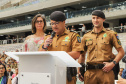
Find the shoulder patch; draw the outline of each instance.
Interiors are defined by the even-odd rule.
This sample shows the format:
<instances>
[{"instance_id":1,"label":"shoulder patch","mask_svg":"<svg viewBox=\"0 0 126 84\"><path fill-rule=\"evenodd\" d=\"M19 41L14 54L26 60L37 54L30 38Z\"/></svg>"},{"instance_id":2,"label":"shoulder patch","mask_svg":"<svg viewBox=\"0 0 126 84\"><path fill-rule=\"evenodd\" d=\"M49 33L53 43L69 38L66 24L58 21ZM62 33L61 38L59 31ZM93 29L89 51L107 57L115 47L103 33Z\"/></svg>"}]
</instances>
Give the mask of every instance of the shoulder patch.
<instances>
[{"instance_id":1,"label":"shoulder patch","mask_svg":"<svg viewBox=\"0 0 126 84\"><path fill-rule=\"evenodd\" d=\"M117 32L115 32L115 35L117 39L119 45L121 45L121 43L119 39L119 35L118 37Z\"/></svg>"},{"instance_id":2,"label":"shoulder patch","mask_svg":"<svg viewBox=\"0 0 126 84\"><path fill-rule=\"evenodd\" d=\"M79 43L81 43L81 39L80 36L77 36L77 39Z\"/></svg>"}]
</instances>

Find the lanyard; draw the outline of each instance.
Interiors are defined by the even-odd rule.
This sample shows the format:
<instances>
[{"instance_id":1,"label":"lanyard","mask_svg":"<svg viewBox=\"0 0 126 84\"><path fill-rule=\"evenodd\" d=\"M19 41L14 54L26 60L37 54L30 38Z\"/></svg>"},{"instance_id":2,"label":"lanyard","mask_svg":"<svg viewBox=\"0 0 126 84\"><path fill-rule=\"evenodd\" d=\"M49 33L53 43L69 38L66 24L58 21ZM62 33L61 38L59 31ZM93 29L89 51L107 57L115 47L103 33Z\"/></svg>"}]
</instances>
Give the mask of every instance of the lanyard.
<instances>
[{"instance_id":1,"label":"lanyard","mask_svg":"<svg viewBox=\"0 0 126 84\"><path fill-rule=\"evenodd\" d=\"M1 83L3 79L3 76L0 81L0 84L1 84Z\"/></svg>"}]
</instances>

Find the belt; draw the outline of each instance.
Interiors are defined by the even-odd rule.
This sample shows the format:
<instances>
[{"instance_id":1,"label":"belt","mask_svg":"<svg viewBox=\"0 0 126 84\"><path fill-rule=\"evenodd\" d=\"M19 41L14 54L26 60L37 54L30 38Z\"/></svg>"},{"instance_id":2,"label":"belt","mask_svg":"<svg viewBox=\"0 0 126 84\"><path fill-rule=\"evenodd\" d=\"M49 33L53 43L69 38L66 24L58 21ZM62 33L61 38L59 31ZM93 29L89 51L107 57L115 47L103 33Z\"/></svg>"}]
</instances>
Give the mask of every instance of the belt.
<instances>
[{"instance_id":1,"label":"belt","mask_svg":"<svg viewBox=\"0 0 126 84\"><path fill-rule=\"evenodd\" d=\"M104 64L91 65L88 64L86 67L86 70L93 69L102 69L104 66Z\"/></svg>"}]
</instances>

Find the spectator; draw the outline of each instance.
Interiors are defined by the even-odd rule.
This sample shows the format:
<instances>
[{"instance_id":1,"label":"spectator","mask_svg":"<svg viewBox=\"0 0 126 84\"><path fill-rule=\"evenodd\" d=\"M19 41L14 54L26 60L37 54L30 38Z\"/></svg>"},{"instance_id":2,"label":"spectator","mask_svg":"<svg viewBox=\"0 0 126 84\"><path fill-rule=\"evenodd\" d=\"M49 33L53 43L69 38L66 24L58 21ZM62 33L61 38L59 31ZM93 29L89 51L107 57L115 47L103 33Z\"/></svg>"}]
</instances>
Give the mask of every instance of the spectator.
<instances>
[{"instance_id":1,"label":"spectator","mask_svg":"<svg viewBox=\"0 0 126 84\"><path fill-rule=\"evenodd\" d=\"M12 39L14 44L15 42L16 44L16 40L14 36Z\"/></svg>"},{"instance_id":2,"label":"spectator","mask_svg":"<svg viewBox=\"0 0 126 84\"><path fill-rule=\"evenodd\" d=\"M17 69L16 67L15 72L12 76L12 79L18 75L18 67Z\"/></svg>"},{"instance_id":3,"label":"spectator","mask_svg":"<svg viewBox=\"0 0 126 84\"><path fill-rule=\"evenodd\" d=\"M12 80L12 84L18 84L18 73Z\"/></svg>"},{"instance_id":4,"label":"spectator","mask_svg":"<svg viewBox=\"0 0 126 84\"><path fill-rule=\"evenodd\" d=\"M126 69L124 69L122 73L122 78L126 79Z\"/></svg>"},{"instance_id":5,"label":"spectator","mask_svg":"<svg viewBox=\"0 0 126 84\"><path fill-rule=\"evenodd\" d=\"M72 24L71 32L72 31L76 31L76 30Z\"/></svg>"},{"instance_id":6,"label":"spectator","mask_svg":"<svg viewBox=\"0 0 126 84\"><path fill-rule=\"evenodd\" d=\"M120 30L121 34L123 31L123 24L121 23Z\"/></svg>"},{"instance_id":7,"label":"spectator","mask_svg":"<svg viewBox=\"0 0 126 84\"><path fill-rule=\"evenodd\" d=\"M6 65L6 68L9 68L10 66L10 64L8 62Z\"/></svg>"},{"instance_id":8,"label":"spectator","mask_svg":"<svg viewBox=\"0 0 126 84\"><path fill-rule=\"evenodd\" d=\"M122 73L124 69L125 68L120 68L119 75L118 74L118 79L122 78Z\"/></svg>"},{"instance_id":9,"label":"spectator","mask_svg":"<svg viewBox=\"0 0 126 84\"><path fill-rule=\"evenodd\" d=\"M26 52L31 51L38 51L39 46L44 42L44 39L45 33L44 33L46 29L46 22L45 17L40 14L37 14L32 20L32 31L33 35L28 36L25 41L23 45L23 49L22 50Z\"/></svg>"},{"instance_id":10,"label":"spectator","mask_svg":"<svg viewBox=\"0 0 126 84\"><path fill-rule=\"evenodd\" d=\"M86 28L84 24L83 24L81 32L82 32L82 35L84 35L86 31Z\"/></svg>"},{"instance_id":11,"label":"spectator","mask_svg":"<svg viewBox=\"0 0 126 84\"><path fill-rule=\"evenodd\" d=\"M17 48L15 52L19 52L19 50Z\"/></svg>"},{"instance_id":12,"label":"spectator","mask_svg":"<svg viewBox=\"0 0 126 84\"><path fill-rule=\"evenodd\" d=\"M126 32L126 24L125 22L124 28L124 32Z\"/></svg>"},{"instance_id":13,"label":"spectator","mask_svg":"<svg viewBox=\"0 0 126 84\"><path fill-rule=\"evenodd\" d=\"M23 43L24 42L23 37L22 35L19 41L19 43Z\"/></svg>"},{"instance_id":14,"label":"spectator","mask_svg":"<svg viewBox=\"0 0 126 84\"><path fill-rule=\"evenodd\" d=\"M6 65L6 63L4 57L1 58L1 63L5 65Z\"/></svg>"},{"instance_id":15,"label":"spectator","mask_svg":"<svg viewBox=\"0 0 126 84\"><path fill-rule=\"evenodd\" d=\"M8 78L12 78L13 71L12 73L10 66L8 69L7 67L7 72Z\"/></svg>"},{"instance_id":16,"label":"spectator","mask_svg":"<svg viewBox=\"0 0 126 84\"><path fill-rule=\"evenodd\" d=\"M11 39L10 35L9 34L7 37L7 43L10 44L11 42L10 38Z\"/></svg>"},{"instance_id":17,"label":"spectator","mask_svg":"<svg viewBox=\"0 0 126 84\"><path fill-rule=\"evenodd\" d=\"M2 79L0 84L11 84L11 80L12 79L8 78L6 68L4 64L0 63L0 78Z\"/></svg>"}]
</instances>

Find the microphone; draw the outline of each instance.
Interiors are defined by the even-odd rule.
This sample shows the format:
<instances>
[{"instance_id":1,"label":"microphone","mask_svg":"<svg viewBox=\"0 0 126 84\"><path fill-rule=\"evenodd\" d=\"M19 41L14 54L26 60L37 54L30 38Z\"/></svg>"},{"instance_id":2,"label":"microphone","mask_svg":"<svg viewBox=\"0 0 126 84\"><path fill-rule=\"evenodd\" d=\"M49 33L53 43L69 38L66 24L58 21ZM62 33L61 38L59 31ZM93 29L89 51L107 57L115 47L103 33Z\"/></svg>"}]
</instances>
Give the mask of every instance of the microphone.
<instances>
[{"instance_id":1,"label":"microphone","mask_svg":"<svg viewBox=\"0 0 126 84\"><path fill-rule=\"evenodd\" d=\"M54 30L51 34L51 38L52 40L55 35L55 33ZM47 46L47 49L50 44L47 44L46 48Z\"/></svg>"}]
</instances>

